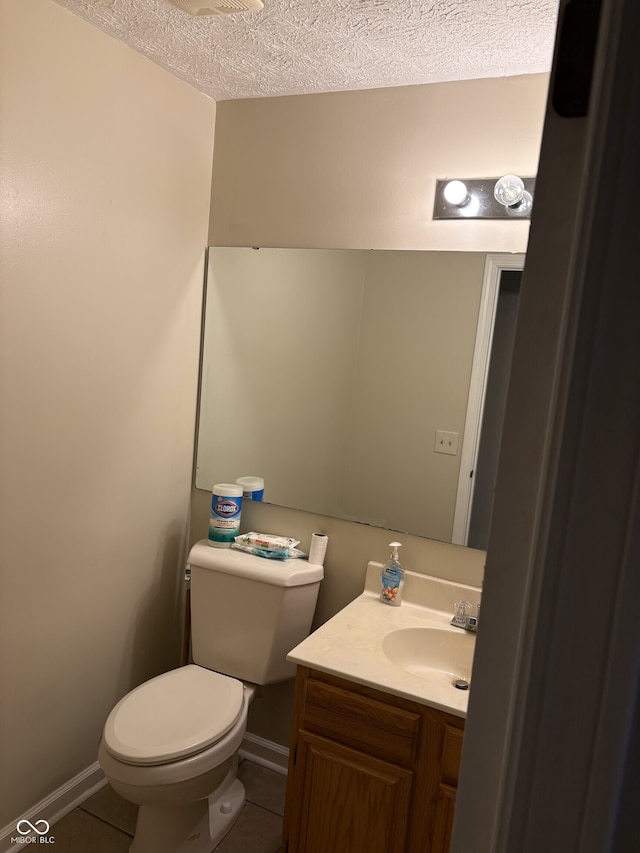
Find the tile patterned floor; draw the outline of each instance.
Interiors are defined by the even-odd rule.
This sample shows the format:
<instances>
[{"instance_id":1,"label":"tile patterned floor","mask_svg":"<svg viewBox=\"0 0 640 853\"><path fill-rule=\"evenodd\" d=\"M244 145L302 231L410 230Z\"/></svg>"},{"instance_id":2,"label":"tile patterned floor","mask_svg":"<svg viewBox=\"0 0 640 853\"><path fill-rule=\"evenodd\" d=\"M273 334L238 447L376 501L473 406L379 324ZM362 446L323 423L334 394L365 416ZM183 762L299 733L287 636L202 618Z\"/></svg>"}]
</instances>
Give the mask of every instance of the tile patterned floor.
<instances>
[{"instance_id":1,"label":"tile patterned floor","mask_svg":"<svg viewBox=\"0 0 640 853\"><path fill-rule=\"evenodd\" d=\"M242 812L230 832L215 849L215 853L277 853L280 849L286 780L285 776L244 759L240 764L238 775L245 786L247 800ZM127 853L134 833L137 813L137 807L119 797L110 787L106 786L53 826L52 833L55 837L56 853Z\"/></svg>"}]
</instances>

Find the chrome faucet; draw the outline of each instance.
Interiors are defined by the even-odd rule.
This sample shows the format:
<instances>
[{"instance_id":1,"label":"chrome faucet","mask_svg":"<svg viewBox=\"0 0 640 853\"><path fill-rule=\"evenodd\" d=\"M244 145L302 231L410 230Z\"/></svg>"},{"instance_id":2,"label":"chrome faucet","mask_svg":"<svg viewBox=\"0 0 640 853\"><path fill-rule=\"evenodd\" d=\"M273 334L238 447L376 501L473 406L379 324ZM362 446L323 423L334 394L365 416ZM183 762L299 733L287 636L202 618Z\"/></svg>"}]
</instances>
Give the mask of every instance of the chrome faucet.
<instances>
[{"instance_id":1,"label":"chrome faucet","mask_svg":"<svg viewBox=\"0 0 640 853\"><path fill-rule=\"evenodd\" d=\"M467 631L476 632L478 627L480 610L480 604L477 605L475 616L470 615L472 607L471 603L467 601L457 601L454 606L454 615L451 621L452 625L462 628Z\"/></svg>"}]
</instances>

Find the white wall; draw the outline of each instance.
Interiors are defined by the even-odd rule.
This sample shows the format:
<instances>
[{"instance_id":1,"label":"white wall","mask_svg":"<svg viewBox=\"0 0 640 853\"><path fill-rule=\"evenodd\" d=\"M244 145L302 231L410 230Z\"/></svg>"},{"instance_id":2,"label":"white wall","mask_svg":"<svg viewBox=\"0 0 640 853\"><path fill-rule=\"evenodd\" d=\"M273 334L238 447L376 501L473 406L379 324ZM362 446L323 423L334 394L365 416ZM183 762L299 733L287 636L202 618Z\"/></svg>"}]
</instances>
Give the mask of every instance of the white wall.
<instances>
[{"instance_id":1,"label":"white wall","mask_svg":"<svg viewBox=\"0 0 640 853\"><path fill-rule=\"evenodd\" d=\"M0 0L1 221L2 281L0 321L0 407L2 411L0 502L1 593L0 597L1 725L0 827L16 820L29 808L97 760L100 731L111 706L136 683L180 662L181 578L188 522L204 247L206 243L215 103L48 0Z\"/></svg>"}]
</instances>

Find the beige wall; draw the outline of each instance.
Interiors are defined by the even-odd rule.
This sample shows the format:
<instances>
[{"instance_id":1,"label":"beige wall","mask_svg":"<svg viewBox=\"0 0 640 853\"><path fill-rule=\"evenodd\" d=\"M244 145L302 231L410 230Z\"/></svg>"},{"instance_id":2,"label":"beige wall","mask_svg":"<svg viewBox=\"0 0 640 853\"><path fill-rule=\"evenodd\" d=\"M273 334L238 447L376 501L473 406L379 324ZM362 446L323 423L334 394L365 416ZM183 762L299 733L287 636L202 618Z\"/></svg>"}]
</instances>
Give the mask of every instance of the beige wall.
<instances>
[{"instance_id":1,"label":"beige wall","mask_svg":"<svg viewBox=\"0 0 640 853\"><path fill-rule=\"evenodd\" d=\"M1 592L0 826L13 822L28 809L96 761L98 740L106 715L117 700L139 681L179 663L182 577L189 509L204 246L206 242L215 103L48 0L0 0L2 202L0 211L2 258L0 392L2 419L0 516Z\"/></svg>"},{"instance_id":2,"label":"beige wall","mask_svg":"<svg viewBox=\"0 0 640 853\"><path fill-rule=\"evenodd\" d=\"M488 177L511 171L525 175L536 174L548 82L548 74L378 90L221 102L217 111L209 241L212 245L348 248L433 249L443 251L526 251L528 222L433 222L431 218L436 177ZM294 535L305 544L316 529L330 534L330 542L316 620L324 621L361 592L367 560L386 558L390 534L384 530L275 507L253 505L243 512L243 528ZM482 580L485 553L402 534L405 567L474 584ZM264 691L250 711L249 730L266 738L287 744L290 715L290 685ZM206 535L209 496L205 491L193 491L191 542Z\"/></svg>"},{"instance_id":3,"label":"beige wall","mask_svg":"<svg viewBox=\"0 0 640 853\"><path fill-rule=\"evenodd\" d=\"M211 490L216 483L235 483L236 477L257 472L269 485L270 499L279 504L328 511L343 464L340 454L345 430L345 418L353 391L353 369L356 359L367 253L334 251L211 248L209 257L196 482L198 487Z\"/></svg>"},{"instance_id":4,"label":"beige wall","mask_svg":"<svg viewBox=\"0 0 640 853\"><path fill-rule=\"evenodd\" d=\"M450 177L487 177L513 171L522 175L536 174L548 80L547 74L362 91L223 102L218 105L210 235L210 244L334 248L397 248L481 251L525 251L529 223L508 221L432 221L435 179Z\"/></svg>"},{"instance_id":5,"label":"beige wall","mask_svg":"<svg viewBox=\"0 0 640 853\"><path fill-rule=\"evenodd\" d=\"M463 435L485 261L484 253L417 252L405 251L375 253L370 252L359 344L359 361L353 388L353 422L347 432L342 479L347 489L345 504L352 511L343 517L357 518L391 529L408 531L451 543L461 455L434 453L435 431L442 428Z\"/></svg>"}]
</instances>

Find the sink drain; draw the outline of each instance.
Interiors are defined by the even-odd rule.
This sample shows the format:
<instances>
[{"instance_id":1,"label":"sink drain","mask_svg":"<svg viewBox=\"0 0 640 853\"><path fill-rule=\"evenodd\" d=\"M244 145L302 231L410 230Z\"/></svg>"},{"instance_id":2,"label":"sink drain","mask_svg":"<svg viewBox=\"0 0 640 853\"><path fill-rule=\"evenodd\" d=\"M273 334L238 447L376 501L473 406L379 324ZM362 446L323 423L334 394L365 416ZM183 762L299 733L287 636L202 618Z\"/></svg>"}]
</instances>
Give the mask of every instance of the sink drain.
<instances>
[{"instance_id":1,"label":"sink drain","mask_svg":"<svg viewBox=\"0 0 640 853\"><path fill-rule=\"evenodd\" d=\"M465 679L459 678L461 679L456 679L453 683L455 688L461 690L469 690L469 682Z\"/></svg>"}]
</instances>

